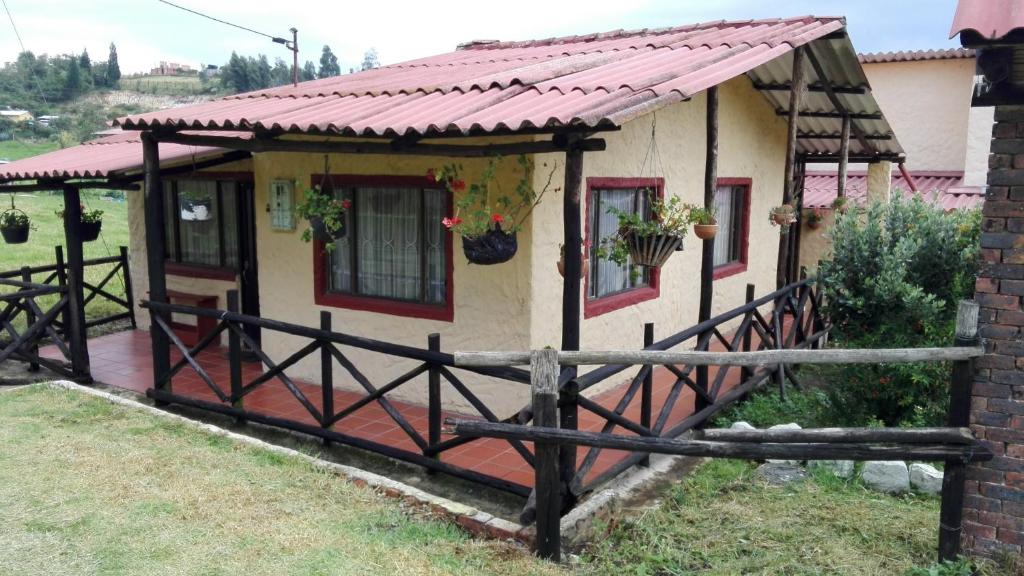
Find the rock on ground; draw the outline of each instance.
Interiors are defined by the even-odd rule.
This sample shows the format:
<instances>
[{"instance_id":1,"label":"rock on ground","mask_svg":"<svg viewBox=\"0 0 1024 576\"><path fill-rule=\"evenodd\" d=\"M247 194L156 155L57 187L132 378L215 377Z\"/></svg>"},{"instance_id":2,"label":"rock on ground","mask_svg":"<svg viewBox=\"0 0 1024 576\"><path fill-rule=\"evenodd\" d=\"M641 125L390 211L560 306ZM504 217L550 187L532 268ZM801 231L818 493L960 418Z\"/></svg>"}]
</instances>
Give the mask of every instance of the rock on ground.
<instances>
[{"instance_id":1,"label":"rock on ground","mask_svg":"<svg viewBox=\"0 0 1024 576\"><path fill-rule=\"evenodd\" d=\"M837 477L847 479L853 476L854 470L854 461L848 460L821 460L817 461L809 461L809 466L819 468L823 468L829 471Z\"/></svg>"},{"instance_id":2,"label":"rock on ground","mask_svg":"<svg viewBox=\"0 0 1024 576\"><path fill-rule=\"evenodd\" d=\"M907 492L910 488L910 479L906 463L902 461L869 461L864 464L861 478L869 488L879 491L891 493Z\"/></svg>"},{"instance_id":3,"label":"rock on ground","mask_svg":"<svg viewBox=\"0 0 1024 576\"><path fill-rule=\"evenodd\" d=\"M797 423L789 423L787 424L780 424L769 427L769 430L799 430L803 428ZM802 463L797 460L780 460L770 459L767 462L774 464L798 465Z\"/></svg>"},{"instance_id":4,"label":"rock on ground","mask_svg":"<svg viewBox=\"0 0 1024 576\"><path fill-rule=\"evenodd\" d=\"M730 427L730 429L739 430L756 430L756 428L747 422L743 421L738 421L733 423Z\"/></svg>"},{"instance_id":5,"label":"rock on ground","mask_svg":"<svg viewBox=\"0 0 1024 576\"><path fill-rule=\"evenodd\" d=\"M922 492L933 494L938 494L942 492L943 473L930 465L921 463L914 463L909 466L909 477L911 486L915 489Z\"/></svg>"},{"instance_id":6,"label":"rock on ground","mask_svg":"<svg viewBox=\"0 0 1024 576\"><path fill-rule=\"evenodd\" d=\"M807 477L805 470L798 465L783 464L777 463L767 463L759 466L755 472L756 476L771 485L780 486L803 480Z\"/></svg>"}]
</instances>

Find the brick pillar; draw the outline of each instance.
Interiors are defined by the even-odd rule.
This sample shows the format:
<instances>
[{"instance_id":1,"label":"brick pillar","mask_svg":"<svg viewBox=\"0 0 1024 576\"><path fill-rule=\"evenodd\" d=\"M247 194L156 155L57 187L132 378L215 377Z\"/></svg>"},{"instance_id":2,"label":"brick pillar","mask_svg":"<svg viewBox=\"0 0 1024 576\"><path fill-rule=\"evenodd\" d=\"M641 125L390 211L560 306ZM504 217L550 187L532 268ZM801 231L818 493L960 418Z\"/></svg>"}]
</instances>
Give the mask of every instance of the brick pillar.
<instances>
[{"instance_id":1,"label":"brick pillar","mask_svg":"<svg viewBox=\"0 0 1024 576\"><path fill-rule=\"evenodd\" d=\"M981 242L983 266L976 285L976 298L980 305L979 331L988 353L978 360L972 400L971 422L973 431L996 456L991 462L973 464L968 467L964 517L965 549L975 554L987 556L1000 550L1019 555L1024 549L1024 328L1024 308L1021 303L1024 292L1024 106L1000 106L996 110L989 160L988 187L984 204Z\"/></svg>"}]
</instances>

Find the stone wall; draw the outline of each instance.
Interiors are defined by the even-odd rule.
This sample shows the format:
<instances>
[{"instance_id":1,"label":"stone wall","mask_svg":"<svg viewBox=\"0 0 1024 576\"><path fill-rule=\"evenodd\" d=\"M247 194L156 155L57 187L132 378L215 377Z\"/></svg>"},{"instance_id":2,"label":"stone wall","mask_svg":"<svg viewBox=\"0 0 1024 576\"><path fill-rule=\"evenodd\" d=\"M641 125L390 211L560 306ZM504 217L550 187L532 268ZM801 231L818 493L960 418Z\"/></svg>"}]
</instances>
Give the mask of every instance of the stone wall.
<instances>
[{"instance_id":1,"label":"stone wall","mask_svg":"<svg viewBox=\"0 0 1024 576\"><path fill-rule=\"evenodd\" d=\"M984 265L976 286L976 298L981 307L980 334L986 344L987 354L978 360L973 393L971 419L973 431L996 456L991 462L973 464L968 468L964 520L965 546L972 553L989 556L1000 550L1019 555L1024 549L1024 328L1024 308L1021 303L1024 292L1024 106L1005 106L996 108L990 157L987 194L983 209L982 257Z\"/></svg>"}]
</instances>

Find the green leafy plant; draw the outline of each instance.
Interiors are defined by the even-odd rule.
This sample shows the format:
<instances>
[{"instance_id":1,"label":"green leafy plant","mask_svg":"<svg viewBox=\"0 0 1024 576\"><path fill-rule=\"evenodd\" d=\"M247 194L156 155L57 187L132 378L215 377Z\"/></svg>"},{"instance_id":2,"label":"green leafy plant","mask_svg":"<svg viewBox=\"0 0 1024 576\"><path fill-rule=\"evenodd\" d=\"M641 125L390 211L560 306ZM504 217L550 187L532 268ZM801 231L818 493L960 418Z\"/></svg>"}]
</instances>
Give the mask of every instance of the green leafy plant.
<instances>
[{"instance_id":1,"label":"green leafy plant","mask_svg":"<svg viewBox=\"0 0 1024 576\"><path fill-rule=\"evenodd\" d=\"M713 206L708 208L693 206L690 211L690 219L694 224L703 225L717 225L717 214L715 209Z\"/></svg>"},{"instance_id":2,"label":"green leafy plant","mask_svg":"<svg viewBox=\"0 0 1024 576\"><path fill-rule=\"evenodd\" d=\"M772 224L786 227L796 221L796 209L790 204L784 204L771 208L769 212L769 219Z\"/></svg>"},{"instance_id":3,"label":"green leafy plant","mask_svg":"<svg viewBox=\"0 0 1024 576\"><path fill-rule=\"evenodd\" d=\"M955 561L943 561L932 565L926 568L914 568L907 572L905 576L975 576L977 569L969 558L960 557Z\"/></svg>"},{"instance_id":4,"label":"green leafy plant","mask_svg":"<svg viewBox=\"0 0 1024 576\"><path fill-rule=\"evenodd\" d=\"M824 219L824 214L820 208L814 208L809 210L805 211L805 220L810 228L818 228Z\"/></svg>"},{"instance_id":5,"label":"green leafy plant","mask_svg":"<svg viewBox=\"0 0 1024 576\"><path fill-rule=\"evenodd\" d=\"M650 209L648 214L620 210L610 206L607 213L616 215L618 222L618 234L602 240L597 252L598 257L607 259L622 265L627 264L630 255L629 242L630 236L643 237L647 236L666 235L684 238L690 226L694 222L693 215L694 206L684 203L676 196L670 197L667 201L654 195L653 189L645 188L640 191L646 195Z\"/></svg>"},{"instance_id":6,"label":"green leafy plant","mask_svg":"<svg viewBox=\"0 0 1024 576\"><path fill-rule=\"evenodd\" d=\"M99 209L93 210L88 210L83 204L81 207L81 223L101 223L104 211ZM65 210L64 209L55 212L57 216L63 220L64 218Z\"/></svg>"},{"instance_id":7,"label":"green leafy plant","mask_svg":"<svg viewBox=\"0 0 1024 576\"><path fill-rule=\"evenodd\" d=\"M534 165L533 160L521 154L516 161L522 176L511 193L502 189L500 180L494 177L503 158L499 156L492 158L482 172L480 180L468 184L462 175L464 168L462 164L454 163L428 170L427 176L436 182L443 183L455 199L455 214L442 220L442 225L450 231L466 238L479 238L492 229L512 233L518 231L536 206L550 189L556 166L552 166L542 190L536 191L532 184Z\"/></svg>"},{"instance_id":8,"label":"green leafy plant","mask_svg":"<svg viewBox=\"0 0 1024 576\"><path fill-rule=\"evenodd\" d=\"M32 226L30 217L26 214L17 210L8 210L0 214L0 228L8 229L15 228L21 228L27 226Z\"/></svg>"},{"instance_id":9,"label":"green leafy plant","mask_svg":"<svg viewBox=\"0 0 1024 576\"><path fill-rule=\"evenodd\" d=\"M345 223L345 215L351 207L351 200L335 198L331 192L323 190L320 185L316 185L306 191L302 200L296 204L295 210L298 215L308 220L318 219L323 225L326 234L333 235L343 230ZM312 226L303 231L301 238L305 242L311 242L314 234ZM331 251L334 247L334 243L326 243L326 248Z\"/></svg>"},{"instance_id":10,"label":"green leafy plant","mask_svg":"<svg viewBox=\"0 0 1024 576\"><path fill-rule=\"evenodd\" d=\"M837 198L833 201L831 205L832 209L838 212L845 212L848 205L848 198L844 196L837 196Z\"/></svg>"}]
</instances>

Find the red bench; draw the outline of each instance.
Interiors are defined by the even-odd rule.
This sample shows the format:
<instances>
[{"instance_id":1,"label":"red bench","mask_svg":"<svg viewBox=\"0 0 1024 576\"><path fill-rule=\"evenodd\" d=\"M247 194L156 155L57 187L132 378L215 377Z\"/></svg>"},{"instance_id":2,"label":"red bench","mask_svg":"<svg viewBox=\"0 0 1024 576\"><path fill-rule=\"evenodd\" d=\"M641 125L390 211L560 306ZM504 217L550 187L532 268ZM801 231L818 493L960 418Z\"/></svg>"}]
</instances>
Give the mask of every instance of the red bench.
<instances>
[{"instance_id":1,"label":"red bench","mask_svg":"<svg viewBox=\"0 0 1024 576\"><path fill-rule=\"evenodd\" d=\"M193 346L206 335L216 329L217 320L211 317L197 316L195 325L171 321L171 326L176 334L186 346ZM204 295L168 290L167 294L168 302L172 303L201 308L217 309L218 295Z\"/></svg>"}]
</instances>

